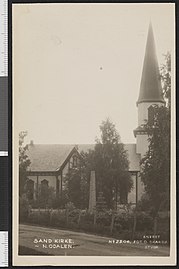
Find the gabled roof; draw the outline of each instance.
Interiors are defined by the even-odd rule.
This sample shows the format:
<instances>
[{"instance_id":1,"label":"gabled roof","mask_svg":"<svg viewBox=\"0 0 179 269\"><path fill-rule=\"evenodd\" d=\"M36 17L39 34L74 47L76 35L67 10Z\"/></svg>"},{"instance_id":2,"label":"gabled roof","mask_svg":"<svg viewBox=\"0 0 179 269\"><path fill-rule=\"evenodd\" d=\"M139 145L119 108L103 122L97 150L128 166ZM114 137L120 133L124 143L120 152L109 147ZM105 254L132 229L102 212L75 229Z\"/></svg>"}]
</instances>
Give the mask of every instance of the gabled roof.
<instances>
[{"instance_id":1,"label":"gabled roof","mask_svg":"<svg viewBox=\"0 0 179 269\"><path fill-rule=\"evenodd\" d=\"M28 155L31 162L31 164L29 168L29 171L42 172L46 171L46 172L50 171L50 172L54 171L54 172L58 170L63 169L70 157L73 153L77 153L80 156L79 152L83 151L86 152L95 148L95 144L79 144L78 147L78 151L75 145L65 144L30 144L28 147ZM125 150L127 150L128 157L129 161L129 171L139 171L140 169L139 165L140 159L140 158L139 154L136 154L136 144L124 144Z\"/></svg>"},{"instance_id":2,"label":"gabled roof","mask_svg":"<svg viewBox=\"0 0 179 269\"><path fill-rule=\"evenodd\" d=\"M63 165L64 167L64 163L69 156L75 151L78 152L74 146L75 145L55 144L32 144L28 145L28 151L27 153L31 162L29 169L29 171L55 171L59 170Z\"/></svg>"},{"instance_id":3,"label":"gabled roof","mask_svg":"<svg viewBox=\"0 0 179 269\"><path fill-rule=\"evenodd\" d=\"M164 100L162 94L161 80L160 77L158 63L155 46L154 36L153 33L152 25L150 22L148 33L147 41L146 45L145 56L143 66L142 76L141 80L139 97L137 103L138 104L144 102L163 102L164 104Z\"/></svg>"}]
</instances>

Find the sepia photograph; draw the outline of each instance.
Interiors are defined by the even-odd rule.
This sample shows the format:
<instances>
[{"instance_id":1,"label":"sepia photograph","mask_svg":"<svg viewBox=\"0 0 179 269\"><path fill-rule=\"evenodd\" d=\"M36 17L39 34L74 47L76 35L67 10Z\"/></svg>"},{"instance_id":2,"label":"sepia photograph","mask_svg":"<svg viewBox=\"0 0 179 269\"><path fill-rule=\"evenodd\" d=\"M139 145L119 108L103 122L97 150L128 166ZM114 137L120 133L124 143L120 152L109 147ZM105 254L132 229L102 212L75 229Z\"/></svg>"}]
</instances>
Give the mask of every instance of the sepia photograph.
<instances>
[{"instance_id":1,"label":"sepia photograph","mask_svg":"<svg viewBox=\"0 0 179 269\"><path fill-rule=\"evenodd\" d=\"M12 4L12 41L13 115L13 265L125 265L176 265L176 224L175 111L175 5L162 3L108 4L66 4L50 3L27 4Z\"/></svg>"}]
</instances>

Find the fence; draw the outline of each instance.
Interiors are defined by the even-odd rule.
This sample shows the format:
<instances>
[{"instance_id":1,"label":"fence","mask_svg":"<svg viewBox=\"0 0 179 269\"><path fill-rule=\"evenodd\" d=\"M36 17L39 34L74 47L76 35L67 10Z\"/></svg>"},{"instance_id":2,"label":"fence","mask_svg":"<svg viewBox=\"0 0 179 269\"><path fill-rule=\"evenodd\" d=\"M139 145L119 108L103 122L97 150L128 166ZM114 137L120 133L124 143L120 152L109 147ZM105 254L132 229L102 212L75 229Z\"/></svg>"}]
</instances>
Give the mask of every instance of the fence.
<instances>
[{"instance_id":1,"label":"fence","mask_svg":"<svg viewBox=\"0 0 179 269\"><path fill-rule=\"evenodd\" d=\"M130 240L135 238L142 239L143 234L153 234L153 228L154 224L153 219L148 213L144 212L138 212L136 215L133 211L129 212L122 211L118 212L111 210L107 210L100 212L96 211L92 214L87 211L89 210L72 209L68 208L64 209L33 209L29 208L28 213L25 219L21 219L21 221L32 224L36 224L44 226L53 227L63 229L71 229L76 231L91 232L96 234L117 236L123 239L128 239ZM164 217L158 219L158 234L159 232L164 240L169 240L169 217L165 215Z\"/></svg>"}]
</instances>

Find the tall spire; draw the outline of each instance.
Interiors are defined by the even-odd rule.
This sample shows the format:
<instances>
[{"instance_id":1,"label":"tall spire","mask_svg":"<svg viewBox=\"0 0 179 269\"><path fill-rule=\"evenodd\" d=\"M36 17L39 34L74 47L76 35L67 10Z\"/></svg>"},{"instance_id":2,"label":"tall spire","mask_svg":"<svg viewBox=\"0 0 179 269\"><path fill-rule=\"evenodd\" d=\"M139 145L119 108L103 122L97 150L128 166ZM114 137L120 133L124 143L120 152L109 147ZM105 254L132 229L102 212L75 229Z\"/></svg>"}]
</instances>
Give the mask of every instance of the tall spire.
<instances>
[{"instance_id":1,"label":"tall spire","mask_svg":"<svg viewBox=\"0 0 179 269\"><path fill-rule=\"evenodd\" d=\"M161 82L159 74L159 70L157 58L156 53L155 44L152 26L152 25L150 21L148 32L147 42L146 45L145 56L143 65L142 78L141 77L140 92L139 97L137 102L137 106L139 103L148 102L164 102L164 100L162 96L162 91Z\"/></svg>"}]
</instances>

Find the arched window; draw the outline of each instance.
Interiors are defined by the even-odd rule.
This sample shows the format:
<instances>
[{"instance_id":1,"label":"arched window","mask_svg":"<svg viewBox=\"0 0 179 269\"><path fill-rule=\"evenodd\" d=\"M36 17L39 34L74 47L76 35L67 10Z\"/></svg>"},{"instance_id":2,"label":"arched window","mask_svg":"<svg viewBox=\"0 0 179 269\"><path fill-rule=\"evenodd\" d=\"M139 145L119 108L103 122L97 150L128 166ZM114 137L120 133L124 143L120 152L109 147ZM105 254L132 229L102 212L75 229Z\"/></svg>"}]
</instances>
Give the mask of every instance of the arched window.
<instances>
[{"instance_id":1,"label":"arched window","mask_svg":"<svg viewBox=\"0 0 179 269\"><path fill-rule=\"evenodd\" d=\"M45 199L45 197L48 198L48 188L49 188L48 184L48 180L44 179L41 181L41 197L42 195Z\"/></svg>"},{"instance_id":2,"label":"arched window","mask_svg":"<svg viewBox=\"0 0 179 269\"><path fill-rule=\"evenodd\" d=\"M41 181L41 186L47 186L48 188L48 180L44 179Z\"/></svg>"},{"instance_id":3,"label":"arched window","mask_svg":"<svg viewBox=\"0 0 179 269\"><path fill-rule=\"evenodd\" d=\"M27 183L26 187L27 193L27 199L29 200L33 200L34 196L34 181L30 179L28 179L26 185Z\"/></svg>"}]
</instances>

